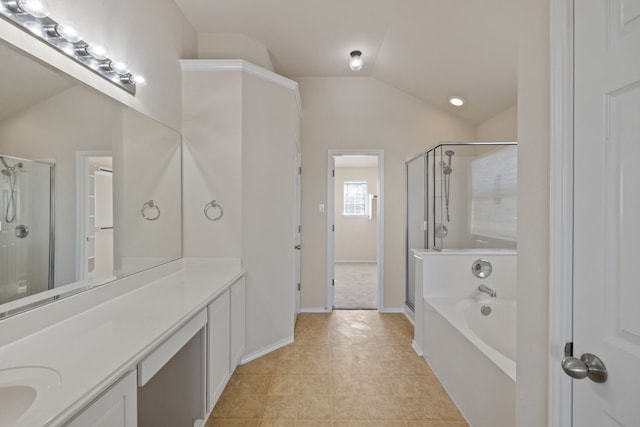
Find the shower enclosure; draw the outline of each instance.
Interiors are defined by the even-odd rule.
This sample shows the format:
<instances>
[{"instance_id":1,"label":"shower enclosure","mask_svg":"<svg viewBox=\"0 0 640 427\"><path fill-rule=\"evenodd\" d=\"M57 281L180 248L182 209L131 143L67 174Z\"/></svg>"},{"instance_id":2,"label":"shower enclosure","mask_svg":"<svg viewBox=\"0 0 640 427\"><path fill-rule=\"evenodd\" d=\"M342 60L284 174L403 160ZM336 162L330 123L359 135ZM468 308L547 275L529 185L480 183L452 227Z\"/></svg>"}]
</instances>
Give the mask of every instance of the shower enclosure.
<instances>
[{"instance_id":1,"label":"shower enclosure","mask_svg":"<svg viewBox=\"0 0 640 427\"><path fill-rule=\"evenodd\" d=\"M411 249L439 250L481 248L495 248L516 249L517 240L517 142L445 142L437 145L406 162L407 201L406 212L406 303L413 311L415 290L414 275L414 260Z\"/></svg>"},{"instance_id":2,"label":"shower enclosure","mask_svg":"<svg viewBox=\"0 0 640 427\"><path fill-rule=\"evenodd\" d=\"M0 154L0 304L53 288L53 246L54 242L53 211L53 192L54 166L47 163Z\"/></svg>"}]
</instances>

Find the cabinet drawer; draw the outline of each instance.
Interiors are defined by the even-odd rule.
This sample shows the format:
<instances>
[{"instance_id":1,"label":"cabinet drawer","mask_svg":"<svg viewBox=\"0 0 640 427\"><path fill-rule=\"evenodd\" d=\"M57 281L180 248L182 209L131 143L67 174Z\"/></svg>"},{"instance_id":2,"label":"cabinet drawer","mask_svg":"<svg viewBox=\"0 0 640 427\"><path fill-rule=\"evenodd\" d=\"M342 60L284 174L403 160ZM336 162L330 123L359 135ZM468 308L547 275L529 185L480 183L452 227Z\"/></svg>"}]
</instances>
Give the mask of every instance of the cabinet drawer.
<instances>
[{"instance_id":1,"label":"cabinet drawer","mask_svg":"<svg viewBox=\"0 0 640 427\"><path fill-rule=\"evenodd\" d=\"M202 310L169 338L158 347L138 364L138 385L143 386L199 331L207 324L207 314L206 310Z\"/></svg>"}]
</instances>

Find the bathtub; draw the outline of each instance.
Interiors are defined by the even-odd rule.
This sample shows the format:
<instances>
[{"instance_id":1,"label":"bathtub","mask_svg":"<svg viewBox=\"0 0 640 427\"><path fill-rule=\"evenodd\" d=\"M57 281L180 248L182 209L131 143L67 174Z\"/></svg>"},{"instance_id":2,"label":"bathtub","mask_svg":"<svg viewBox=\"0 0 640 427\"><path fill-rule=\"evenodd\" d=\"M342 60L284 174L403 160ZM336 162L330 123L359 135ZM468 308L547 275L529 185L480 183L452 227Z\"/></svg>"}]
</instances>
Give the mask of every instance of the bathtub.
<instances>
[{"instance_id":1,"label":"bathtub","mask_svg":"<svg viewBox=\"0 0 640 427\"><path fill-rule=\"evenodd\" d=\"M424 356L438 378L471 426L476 427L510 427L515 425L515 384L516 374L515 351L516 305L514 300L464 298L424 298ZM485 316L479 311L483 305L491 306L491 314Z\"/></svg>"},{"instance_id":2,"label":"bathtub","mask_svg":"<svg viewBox=\"0 0 640 427\"><path fill-rule=\"evenodd\" d=\"M465 338L481 351L483 355L498 367L502 372L510 377L515 383L516 377L516 301L496 298L475 298L471 299L447 298L426 298L425 303L445 319ZM483 306L489 307L492 311L487 315L482 314L481 310Z\"/></svg>"}]
</instances>

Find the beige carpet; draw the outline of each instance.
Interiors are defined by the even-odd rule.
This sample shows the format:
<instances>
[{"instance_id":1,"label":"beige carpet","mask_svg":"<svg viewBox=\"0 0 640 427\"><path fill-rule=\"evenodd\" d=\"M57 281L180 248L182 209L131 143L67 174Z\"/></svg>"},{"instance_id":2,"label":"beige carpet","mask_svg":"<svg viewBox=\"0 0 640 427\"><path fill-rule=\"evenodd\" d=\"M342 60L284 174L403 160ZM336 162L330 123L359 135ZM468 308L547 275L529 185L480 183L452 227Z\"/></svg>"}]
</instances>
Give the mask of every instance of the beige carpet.
<instances>
[{"instance_id":1,"label":"beige carpet","mask_svg":"<svg viewBox=\"0 0 640 427\"><path fill-rule=\"evenodd\" d=\"M334 296L334 309L377 309L377 263L336 263L334 275L335 279Z\"/></svg>"}]
</instances>

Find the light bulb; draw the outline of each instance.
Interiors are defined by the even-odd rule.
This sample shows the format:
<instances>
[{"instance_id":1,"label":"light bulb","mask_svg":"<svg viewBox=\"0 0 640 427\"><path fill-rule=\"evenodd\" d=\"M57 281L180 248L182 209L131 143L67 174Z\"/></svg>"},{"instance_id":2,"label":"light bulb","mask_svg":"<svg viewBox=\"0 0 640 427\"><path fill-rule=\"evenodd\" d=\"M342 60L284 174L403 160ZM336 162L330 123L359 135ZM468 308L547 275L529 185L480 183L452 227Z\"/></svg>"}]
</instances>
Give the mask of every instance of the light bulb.
<instances>
[{"instance_id":1,"label":"light bulb","mask_svg":"<svg viewBox=\"0 0 640 427\"><path fill-rule=\"evenodd\" d=\"M25 23L24 24L24 28L36 35L42 37L43 35L43 31L42 26L38 23L33 21L29 21Z\"/></svg>"},{"instance_id":2,"label":"light bulb","mask_svg":"<svg viewBox=\"0 0 640 427\"><path fill-rule=\"evenodd\" d=\"M147 85L147 81L145 77L141 75L134 75L132 78L133 82L137 85L141 86L145 86Z\"/></svg>"},{"instance_id":3,"label":"light bulb","mask_svg":"<svg viewBox=\"0 0 640 427\"><path fill-rule=\"evenodd\" d=\"M125 84L141 86L146 86L147 82L143 75L134 75L130 73L122 75L119 75L119 79L121 83Z\"/></svg>"},{"instance_id":4,"label":"light bulb","mask_svg":"<svg viewBox=\"0 0 640 427\"><path fill-rule=\"evenodd\" d=\"M122 75L124 74L128 74L129 72L128 66L125 63L121 62L112 62L111 65L112 70L118 74Z\"/></svg>"},{"instance_id":5,"label":"light bulb","mask_svg":"<svg viewBox=\"0 0 640 427\"><path fill-rule=\"evenodd\" d=\"M98 44L89 44L87 48L87 52L94 58L98 60L103 60L107 59L109 55L108 50L104 47Z\"/></svg>"},{"instance_id":6,"label":"light bulb","mask_svg":"<svg viewBox=\"0 0 640 427\"><path fill-rule=\"evenodd\" d=\"M463 98L456 96L454 96L449 98L449 102L453 105L459 107L464 105L465 104L465 100Z\"/></svg>"},{"instance_id":7,"label":"light bulb","mask_svg":"<svg viewBox=\"0 0 640 427\"><path fill-rule=\"evenodd\" d=\"M58 24L56 27L56 31L60 37L71 43L76 43L81 40L81 38L78 32L73 26L67 25Z\"/></svg>"},{"instance_id":8,"label":"light bulb","mask_svg":"<svg viewBox=\"0 0 640 427\"><path fill-rule=\"evenodd\" d=\"M17 4L20 9L25 13L29 14L37 18L44 18L48 16L49 12L49 6L46 0L17 0Z\"/></svg>"},{"instance_id":9,"label":"light bulb","mask_svg":"<svg viewBox=\"0 0 640 427\"><path fill-rule=\"evenodd\" d=\"M349 64L349 67L354 71L359 71L363 66L363 61L361 55L362 55L361 51L353 51L350 53L351 57Z\"/></svg>"},{"instance_id":10,"label":"light bulb","mask_svg":"<svg viewBox=\"0 0 640 427\"><path fill-rule=\"evenodd\" d=\"M78 54L77 50L72 45L66 44L68 45L64 46L61 48L64 53L72 57Z\"/></svg>"}]
</instances>

